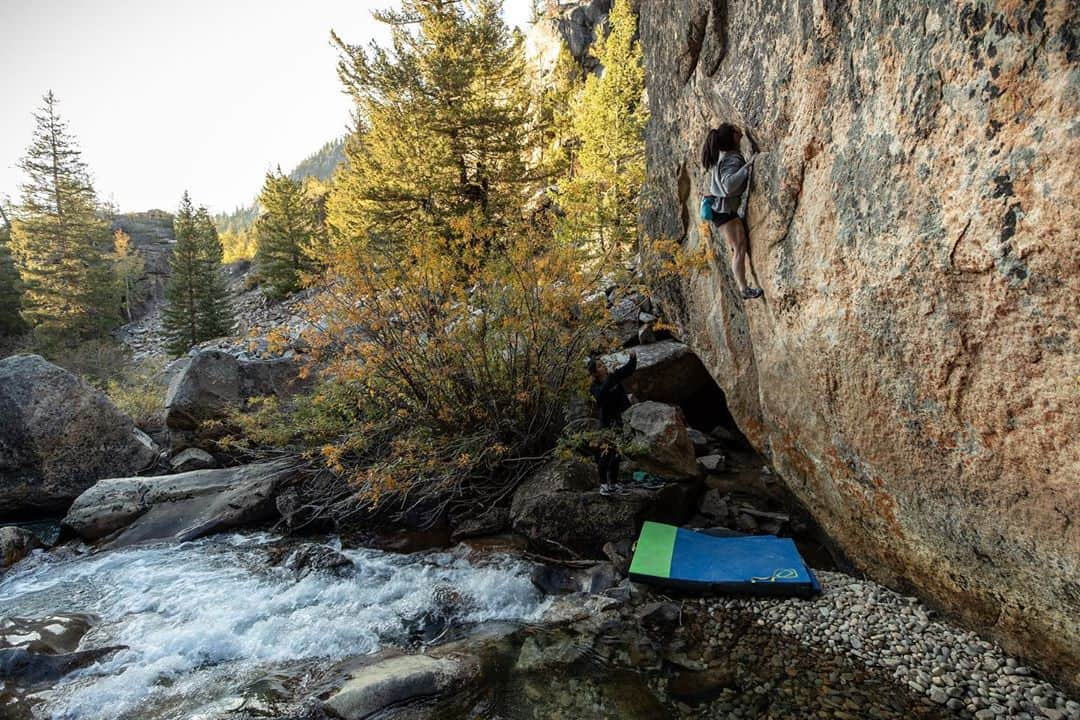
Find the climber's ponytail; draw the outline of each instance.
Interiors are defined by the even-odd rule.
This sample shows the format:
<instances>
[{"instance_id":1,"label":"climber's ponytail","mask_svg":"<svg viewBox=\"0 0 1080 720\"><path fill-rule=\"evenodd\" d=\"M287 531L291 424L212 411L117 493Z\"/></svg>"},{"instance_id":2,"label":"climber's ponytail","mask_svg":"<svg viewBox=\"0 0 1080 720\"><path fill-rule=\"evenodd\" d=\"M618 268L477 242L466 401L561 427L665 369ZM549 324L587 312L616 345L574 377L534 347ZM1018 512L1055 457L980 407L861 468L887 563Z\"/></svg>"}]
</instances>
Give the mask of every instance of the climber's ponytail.
<instances>
[{"instance_id":1,"label":"climber's ponytail","mask_svg":"<svg viewBox=\"0 0 1080 720\"><path fill-rule=\"evenodd\" d=\"M701 157L702 169L709 170L717 162L720 150L719 145L719 129L710 129L702 148Z\"/></svg>"}]
</instances>

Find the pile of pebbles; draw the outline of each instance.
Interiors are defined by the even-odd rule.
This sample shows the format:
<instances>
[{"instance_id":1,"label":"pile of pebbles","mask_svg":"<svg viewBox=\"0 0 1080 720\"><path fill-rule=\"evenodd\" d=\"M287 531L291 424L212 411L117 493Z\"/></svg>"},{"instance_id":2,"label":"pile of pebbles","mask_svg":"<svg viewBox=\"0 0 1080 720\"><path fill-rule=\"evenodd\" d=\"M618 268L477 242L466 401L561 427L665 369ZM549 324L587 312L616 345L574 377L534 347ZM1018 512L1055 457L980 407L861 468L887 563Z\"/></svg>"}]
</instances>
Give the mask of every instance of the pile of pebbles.
<instances>
[{"instance_id":1,"label":"pile of pebbles","mask_svg":"<svg viewBox=\"0 0 1080 720\"><path fill-rule=\"evenodd\" d=\"M898 686L925 697L952 716L982 719L1011 717L1025 719L1080 720L1080 705L1015 658L1009 657L997 645L939 619L915 598L905 597L872 582L864 581L836 572L817 572L823 586L822 596L812 601L787 599L713 598L697 600L703 610L723 625L725 616L738 615L750 618L756 626L793 639L809 650L849 658L856 664L891 677Z\"/></svg>"}]
</instances>

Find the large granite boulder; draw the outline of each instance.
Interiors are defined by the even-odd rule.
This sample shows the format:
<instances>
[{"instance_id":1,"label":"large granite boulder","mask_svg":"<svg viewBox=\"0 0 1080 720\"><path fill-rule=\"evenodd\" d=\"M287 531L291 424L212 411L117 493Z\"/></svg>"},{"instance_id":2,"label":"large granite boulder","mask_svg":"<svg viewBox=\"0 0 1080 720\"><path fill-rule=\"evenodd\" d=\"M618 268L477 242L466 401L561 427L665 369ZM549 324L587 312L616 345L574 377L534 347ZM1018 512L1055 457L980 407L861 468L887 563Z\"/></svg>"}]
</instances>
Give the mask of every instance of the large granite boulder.
<instances>
[{"instance_id":1,"label":"large granite boulder","mask_svg":"<svg viewBox=\"0 0 1080 720\"><path fill-rule=\"evenodd\" d=\"M687 345L673 340L665 340L633 348L639 359L634 373L624 381L624 387L639 400L651 400L672 404L681 404L691 400L703 392L715 386L714 381L701 361ZM609 369L623 366L629 359L629 352L620 352L602 357L605 364Z\"/></svg>"},{"instance_id":2,"label":"large granite boulder","mask_svg":"<svg viewBox=\"0 0 1080 720\"><path fill-rule=\"evenodd\" d=\"M510 514L512 527L541 551L560 553L568 549L581 556L602 558L605 544L635 537L644 520L678 523L684 521L693 511L696 490L689 485L672 483L657 489L628 486L606 493L596 487L598 478L595 466L575 459L554 461L540 470L517 489L513 497Z\"/></svg>"},{"instance_id":3,"label":"large granite boulder","mask_svg":"<svg viewBox=\"0 0 1080 720\"><path fill-rule=\"evenodd\" d=\"M739 427L860 568L879 581L916 591L1076 686L1080 683L1080 398L1080 254L1075 236L1080 225L1080 50L1080 8L1074 0L1010 1L896 0L884 3L810 3L803 0L641 2L640 28L651 116L646 139L648 167L642 218L649 237L680 240L693 252L712 246L718 257L708 271L691 273L668 292L664 308L721 386ZM765 289L765 299L745 302L737 295L720 234L695 218L704 178L697 159L708 128L724 121L739 124L760 149L747 206L753 280Z\"/></svg>"},{"instance_id":4,"label":"large granite boulder","mask_svg":"<svg viewBox=\"0 0 1080 720\"><path fill-rule=\"evenodd\" d=\"M35 355L16 355L0 360L0 517L24 519L29 516L62 513L78 495L100 478L137 473L156 463L159 452L151 440L105 396L69 372Z\"/></svg>"},{"instance_id":5,"label":"large granite boulder","mask_svg":"<svg viewBox=\"0 0 1080 720\"><path fill-rule=\"evenodd\" d=\"M678 407L651 401L646 401L632 406L624 415L624 420L634 433L632 456L635 464L648 472L670 479L682 479L695 477L699 474L694 446L681 411Z\"/></svg>"},{"instance_id":6,"label":"large granite boulder","mask_svg":"<svg viewBox=\"0 0 1080 720\"><path fill-rule=\"evenodd\" d=\"M178 452L215 436L217 430L203 425L210 421L224 421L232 412L242 409L247 400L254 397L287 395L297 388L299 365L291 359L253 360L240 360L230 353L215 349L200 350L182 361L169 385L165 403L166 421L172 440L172 451Z\"/></svg>"},{"instance_id":7,"label":"large granite boulder","mask_svg":"<svg viewBox=\"0 0 1080 720\"><path fill-rule=\"evenodd\" d=\"M116 478L100 481L77 498L63 521L63 525L85 540L94 541L109 537L109 546L116 547L152 540L169 539L185 541L214 533L242 527L278 517L273 499L279 487L293 476L293 466L285 460L230 468L201 470L165 476Z\"/></svg>"}]
</instances>

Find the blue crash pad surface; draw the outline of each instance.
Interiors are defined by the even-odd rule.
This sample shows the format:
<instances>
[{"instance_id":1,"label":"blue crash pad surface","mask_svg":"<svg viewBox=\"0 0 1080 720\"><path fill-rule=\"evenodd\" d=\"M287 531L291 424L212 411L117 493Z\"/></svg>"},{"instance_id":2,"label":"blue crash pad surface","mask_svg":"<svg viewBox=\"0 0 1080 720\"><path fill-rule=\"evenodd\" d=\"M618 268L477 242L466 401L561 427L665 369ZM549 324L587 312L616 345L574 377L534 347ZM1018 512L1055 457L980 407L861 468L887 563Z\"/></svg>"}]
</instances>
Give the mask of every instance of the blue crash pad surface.
<instances>
[{"instance_id":1,"label":"blue crash pad surface","mask_svg":"<svg viewBox=\"0 0 1080 720\"><path fill-rule=\"evenodd\" d=\"M791 539L772 536L718 537L664 524L647 522L642 529L630 568L631 578L637 581L689 590L744 593L760 595L780 595L809 596L820 592L820 584L805 563Z\"/></svg>"}]
</instances>

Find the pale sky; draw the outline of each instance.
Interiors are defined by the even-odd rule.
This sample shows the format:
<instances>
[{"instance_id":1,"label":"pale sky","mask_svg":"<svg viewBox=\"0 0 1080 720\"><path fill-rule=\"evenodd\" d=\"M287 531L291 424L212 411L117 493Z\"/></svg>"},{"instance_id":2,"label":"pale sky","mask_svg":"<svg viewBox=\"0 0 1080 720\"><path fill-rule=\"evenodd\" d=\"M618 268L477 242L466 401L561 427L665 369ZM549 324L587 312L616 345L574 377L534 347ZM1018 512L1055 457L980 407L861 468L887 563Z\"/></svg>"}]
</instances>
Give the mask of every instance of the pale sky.
<instances>
[{"instance_id":1,"label":"pale sky","mask_svg":"<svg viewBox=\"0 0 1080 720\"><path fill-rule=\"evenodd\" d=\"M326 142L345 133L351 106L335 74L337 54L328 42L331 28L353 45L385 37L384 29L370 18L370 10L396 4L391 0L0 0L0 196L17 201L22 174L16 166L31 141L34 111L49 88L58 96L60 112L78 141L101 198L115 202L121 210L174 209L186 188L194 200L218 213L252 201L267 169L279 164L287 171ZM530 0L505 0L507 22L525 28Z\"/></svg>"}]
</instances>

